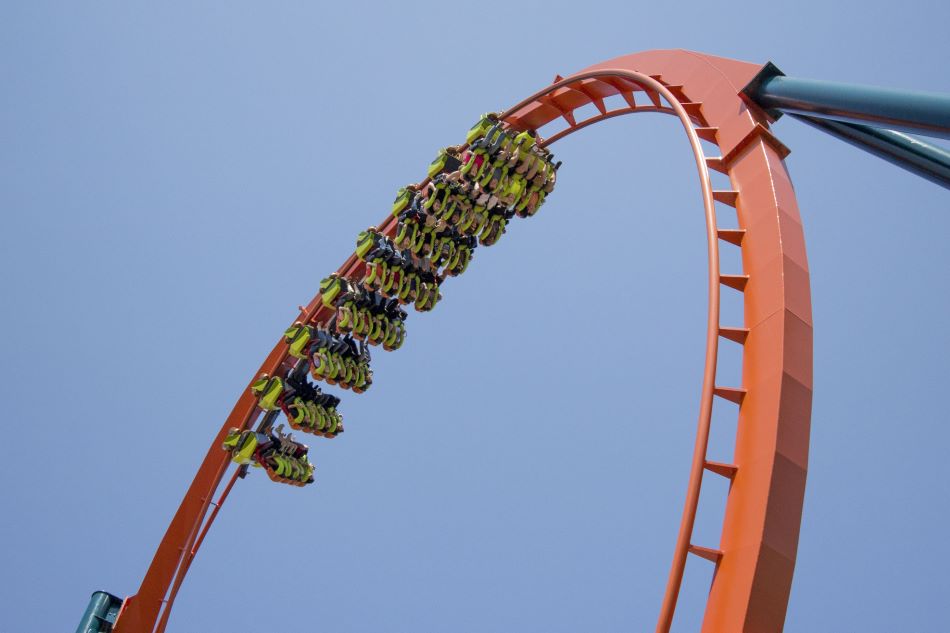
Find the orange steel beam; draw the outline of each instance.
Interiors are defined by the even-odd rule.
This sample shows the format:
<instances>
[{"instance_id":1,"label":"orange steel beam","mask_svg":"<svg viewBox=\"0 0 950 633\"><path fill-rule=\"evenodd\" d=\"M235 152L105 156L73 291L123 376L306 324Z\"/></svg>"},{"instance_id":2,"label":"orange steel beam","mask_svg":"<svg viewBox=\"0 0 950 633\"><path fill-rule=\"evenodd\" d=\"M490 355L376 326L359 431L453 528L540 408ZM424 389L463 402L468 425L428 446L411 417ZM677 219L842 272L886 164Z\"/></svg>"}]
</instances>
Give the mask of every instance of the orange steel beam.
<instances>
[{"instance_id":1,"label":"orange steel beam","mask_svg":"<svg viewBox=\"0 0 950 633\"><path fill-rule=\"evenodd\" d=\"M236 482L241 475L242 469L236 468L230 480L219 498L218 502L211 504L214 506L197 536L195 542L182 561L180 568L170 589L166 601L167 606L162 612L156 627L157 631L164 631L171 613L171 607L175 599L193 560L205 537Z\"/></svg>"},{"instance_id":2,"label":"orange steel beam","mask_svg":"<svg viewBox=\"0 0 950 633\"><path fill-rule=\"evenodd\" d=\"M558 118L567 122L568 128L549 137L548 144L597 122L626 114L649 111L673 114L681 120L696 161L706 217L709 266L709 300L706 349L698 426L684 510L656 631L670 631L687 555L691 553L716 565L705 611L703 631L775 632L783 628L797 549L807 464L812 382L812 331L809 282L802 227L791 183L782 161L789 151L770 133L768 115L739 94L763 66L680 50L634 53L598 64L554 83L506 111L502 117L516 129L540 128ZM247 388L218 434L161 543L137 595L126 600L115 629L116 633L163 632L177 590L215 515L235 482L233 477L206 522L208 506L225 473L229 457L219 447L230 426L249 428L259 413ZM719 549L690 543L704 470L731 479ZM715 396L740 405L734 464L707 461L706 448ZM743 384L737 388L715 384L719 336L743 345ZM744 294L744 325L719 323L719 285L728 285ZM720 240L742 249L743 274L721 274L718 253ZM288 371L293 363L280 341L256 374ZM302 310L299 319L311 323L327 322L332 315L317 296ZM717 229L716 202L736 208L739 229ZM711 187L709 168L728 175L732 189L715 191ZM363 265L352 255L338 272L345 276L359 276ZM574 111L591 102L599 113L578 123ZM620 94L627 106L608 112L604 98ZM706 157L699 139L718 145L721 156ZM388 216L378 229L389 236L395 230L395 218ZM638 92L648 99L639 104Z\"/></svg>"}]
</instances>

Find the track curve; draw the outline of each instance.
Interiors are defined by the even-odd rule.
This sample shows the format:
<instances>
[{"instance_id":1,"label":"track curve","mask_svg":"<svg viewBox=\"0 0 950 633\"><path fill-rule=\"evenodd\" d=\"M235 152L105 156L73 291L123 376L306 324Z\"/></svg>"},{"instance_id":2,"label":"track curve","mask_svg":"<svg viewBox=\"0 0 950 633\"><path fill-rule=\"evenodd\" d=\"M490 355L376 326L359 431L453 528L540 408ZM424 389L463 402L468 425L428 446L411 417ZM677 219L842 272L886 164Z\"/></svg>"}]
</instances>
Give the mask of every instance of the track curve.
<instances>
[{"instance_id":1,"label":"track curve","mask_svg":"<svg viewBox=\"0 0 950 633\"><path fill-rule=\"evenodd\" d=\"M705 611L703 631L779 632L783 627L796 556L807 465L812 383L812 329L808 270L802 229L794 194L783 160L789 151L770 133L768 115L738 95L763 66L679 50L630 54L589 67L540 90L501 115L512 127L540 129L559 118L568 126L547 138L547 145L604 119L641 112L664 112L680 118L696 162L706 219L709 268L709 299L705 358L696 439L683 514L656 631L666 633L671 625L688 554L710 559L716 568ZM176 594L212 520L238 477L236 472L215 504L211 500L226 474L230 456L219 448L230 427L251 428L260 412L247 387L218 433L154 557L137 595L126 599L115 628L116 633L164 631ZM705 471L731 479L719 548L693 544L691 538ZM705 459L712 412L717 397L740 405L734 464L719 464ZM715 383L719 337L743 345L742 385L726 386ZM719 311L722 284L744 293L744 324L721 324ZM285 342L279 341L254 376L280 373L293 368ZM741 248L743 271L721 272L719 264L720 241ZM333 316L316 295L295 320L313 324L326 323ZM735 207L740 228L719 230L716 216L717 203ZM353 254L337 272L344 277L359 277L363 265ZM713 190L709 169L728 175L730 189ZM599 113L578 122L574 111L592 103ZM609 110L604 99L620 94L627 106ZM396 223L390 214L378 231L392 237ZM719 147L720 156L705 156L701 139Z\"/></svg>"}]
</instances>

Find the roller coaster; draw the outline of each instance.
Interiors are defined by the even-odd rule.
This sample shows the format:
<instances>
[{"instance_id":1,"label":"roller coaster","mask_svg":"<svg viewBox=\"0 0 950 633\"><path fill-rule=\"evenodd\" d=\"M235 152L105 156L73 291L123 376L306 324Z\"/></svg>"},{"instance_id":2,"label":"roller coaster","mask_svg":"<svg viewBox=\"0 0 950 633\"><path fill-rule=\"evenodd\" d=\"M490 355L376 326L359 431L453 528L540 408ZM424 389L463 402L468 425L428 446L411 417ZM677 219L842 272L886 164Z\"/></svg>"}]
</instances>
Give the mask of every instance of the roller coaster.
<instances>
[{"instance_id":1,"label":"roller coaster","mask_svg":"<svg viewBox=\"0 0 950 633\"><path fill-rule=\"evenodd\" d=\"M360 394L372 387L371 347L399 350L406 336L407 306L423 312L438 307L441 283L466 271L480 247L489 247L501 238L509 221L535 215L554 188L559 165L549 150L556 141L609 118L647 112L676 116L690 144L702 197L707 239L708 299L700 406L684 506L655 631L670 631L689 555L707 560L715 569L701 627L704 632L775 632L783 629L796 558L807 471L812 390L812 320L809 275L802 224L791 181L783 161L790 151L772 132L771 125L785 113L950 189L950 153L906 133L950 138L950 97L790 78L772 64L755 64L681 50L660 50L622 56L561 77L502 112L482 116L461 144L441 149L424 179L399 191L389 215L357 236L355 252L320 284L320 292L302 309L250 380L218 432L159 545L137 593L124 599L102 591L94 592L78 632L160 633L166 630L173 605L190 566L234 485L257 466L275 482L300 486L314 482L307 447L282 430L281 415L292 429L330 440L345 431L341 399L312 383L307 377ZM704 471L730 481L720 543L694 543L693 534ZM738 423L732 464L706 459L715 402L737 404ZM722 384L716 377L722 339L742 347L742 384ZM744 323L721 323L720 295L724 286L742 294ZM722 270L719 249L740 249L742 270ZM721 228L716 214L727 207L735 211L739 228ZM724 173L730 184L727 189L714 189L709 171ZM545 137L545 128L556 121L564 127ZM703 146L718 148L709 156Z\"/></svg>"}]
</instances>

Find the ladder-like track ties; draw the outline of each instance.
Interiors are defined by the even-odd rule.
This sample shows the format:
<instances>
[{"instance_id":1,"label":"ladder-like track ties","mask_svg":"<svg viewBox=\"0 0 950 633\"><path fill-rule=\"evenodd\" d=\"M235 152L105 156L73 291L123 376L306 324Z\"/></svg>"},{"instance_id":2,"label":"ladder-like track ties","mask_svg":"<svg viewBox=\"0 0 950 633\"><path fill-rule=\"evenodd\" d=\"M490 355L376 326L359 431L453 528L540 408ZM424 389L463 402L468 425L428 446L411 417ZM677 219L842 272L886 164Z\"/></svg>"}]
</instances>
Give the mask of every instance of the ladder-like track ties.
<instances>
[{"instance_id":1,"label":"ladder-like track ties","mask_svg":"<svg viewBox=\"0 0 950 633\"><path fill-rule=\"evenodd\" d=\"M741 405L747 392L744 388L723 387L717 386L714 389L714 395L735 403Z\"/></svg>"},{"instance_id":2,"label":"ladder-like track ties","mask_svg":"<svg viewBox=\"0 0 950 633\"><path fill-rule=\"evenodd\" d=\"M579 83L573 84L570 87L584 94L602 115L607 115L607 109L604 100L595 94L583 83Z\"/></svg>"},{"instance_id":3,"label":"ladder-like track ties","mask_svg":"<svg viewBox=\"0 0 950 633\"><path fill-rule=\"evenodd\" d=\"M720 274L720 282L724 285L740 291L744 291L749 279L749 275L740 275Z\"/></svg>"},{"instance_id":4,"label":"ladder-like track ties","mask_svg":"<svg viewBox=\"0 0 950 633\"><path fill-rule=\"evenodd\" d=\"M718 202L725 204L734 208L737 206L738 196L738 192L733 190L713 190L713 198Z\"/></svg>"},{"instance_id":5,"label":"ladder-like track ties","mask_svg":"<svg viewBox=\"0 0 950 633\"><path fill-rule=\"evenodd\" d=\"M698 546L690 544L688 550L690 553L714 563L718 563L721 559L723 554L722 551L715 549Z\"/></svg>"},{"instance_id":6,"label":"ladder-like track ties","mask_svg":"<svg viewBox=\"0 0 950 633\"><path fill-rule=\"evenodd\" d=\"M707 460L704 464L704 468L707 470L730 480L734 478L738 469L736 465L712 461Z\"/></svg>"},{"instance_id":7,"label":"ladder-like track ties","mask_svg":"<svg viewBox=\"0 0 950 633\"><path fill-rule=\"evenodd\" d=\"M720 326L719 331L719 335L723 338L733 341L740 344L744 344L748 336L749 332L749 328L727 327Z\"/></svg>"},{"instance_id":8,"label":"ladder-like track ties","mask_svg":"<svg viewBox=\"0 0 950 633\"><path fill-rule=\"evenodd\" d=\"M706 120L702 112L702 103L698 102L680 102L680 104L690 117L699 124L700 128L706 126Z\"/></svg>"},{"instance_id":9,"label":"ladder-like track ties","mask_svg":"<svg viewBox=\"0 0 950 633\"><path fill-rule=\"evenodd\" d=\"M635 89L625 86L623 82L606 77L601 77L598 81L614 88L627 103L631 109L636 109L638 105L633 94Z\"/></svg>"},{"instance_id":10,"label":"ladder-like track ties","mask_svg":"<svg viewBox=\"0 0 950 633\"><path fill-rule=\"evenodd\" d=\"M728 171L723 161L723 157L705 157L706 166L710 169L728 175Z\"/></svg>"},{"instance_id":11,"label":"ladder-like track ties","mask_svg":"<svg viewBox=\"0 0 950 633\"><path fill-rule=\"evenodd\" d=\"M717 138L718 128L716 127L695 127L694 129L700 138L706 141L714 144L718 144Z\"/></svg>"},{"instance_id":12,"label":"ladder-like track ties","mask_svg":"<svg viewBox=\"0 0 950 633\"><path fill-rule=\"evenodd\" d=\"M719 239L741 247L746 231L743 229L718 229L717 234Z\"/></svg>"}]
</instances>

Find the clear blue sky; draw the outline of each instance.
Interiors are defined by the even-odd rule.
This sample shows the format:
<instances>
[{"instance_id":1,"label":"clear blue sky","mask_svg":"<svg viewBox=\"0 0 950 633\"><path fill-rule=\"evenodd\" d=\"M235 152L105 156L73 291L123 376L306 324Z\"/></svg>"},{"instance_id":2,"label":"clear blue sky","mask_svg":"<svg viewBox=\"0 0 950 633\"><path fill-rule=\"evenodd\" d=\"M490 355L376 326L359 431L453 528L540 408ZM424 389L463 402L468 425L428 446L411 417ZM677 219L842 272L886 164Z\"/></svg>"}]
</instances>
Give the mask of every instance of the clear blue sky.
<instances>
[{"instance_id":1,"label":"clear blue sky","mask_svg":"<svg viewBox=\"0 0 950 633\"><path fill-rule=\"evenodd\" d=\"M5 404L0 527L0 632L73 630L93 589L132 594L209 441L260 361L323 277L351 253L356 233L383 218L397 187L420 179L438 147L459 142L479 113L506 107L561 74L624 53L657 48L685 48L778 65L789 75L949 92L948 4L910 0L900 3L441 3L392 6L316 3L7 2L0 9L0 255L4 309L0 313L0 393ZM182 590L169 630L186 633L266 630L357 631L652 631L682 506L701 378L706 269L701 203L687 144L674 119L643 115L605 123L559 144L560 186L537 218L516 222L498 246L479 250L468 274L447 284L435 313L411 316L404 350L374 356L376 382L368 394L344 397L347 433L334 441L310 440L319 483L306 489L278 486L256 471L235 489ZM812 277L816 349L812 452L798 564L786 631L947 631L947 489L948 261L950 202L946 191L789 119L774 128L793 152L788 160L804 220ZM674 630L695 631L711 567L691 560ZM713 479L705 489L696 541L715 546L725 487ZM724 456L724 436L715 436L712 454Z\"/></svg>"}]
</instances>

